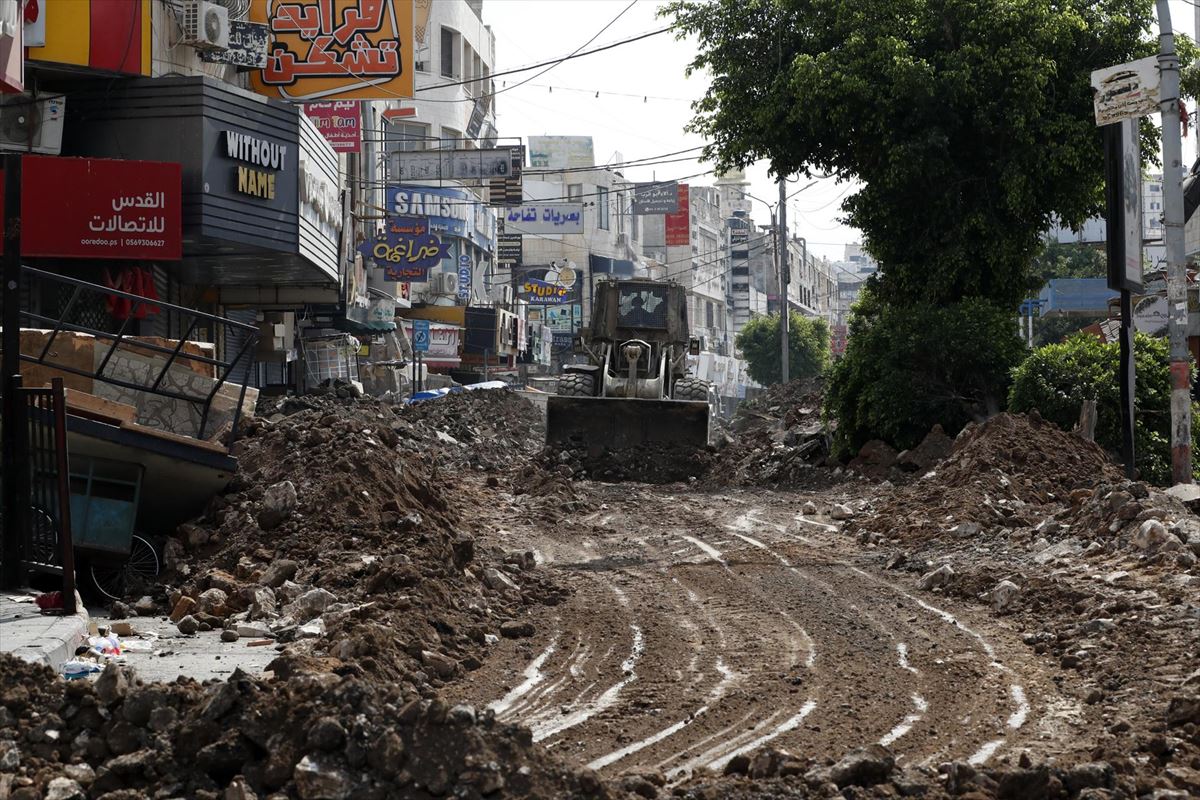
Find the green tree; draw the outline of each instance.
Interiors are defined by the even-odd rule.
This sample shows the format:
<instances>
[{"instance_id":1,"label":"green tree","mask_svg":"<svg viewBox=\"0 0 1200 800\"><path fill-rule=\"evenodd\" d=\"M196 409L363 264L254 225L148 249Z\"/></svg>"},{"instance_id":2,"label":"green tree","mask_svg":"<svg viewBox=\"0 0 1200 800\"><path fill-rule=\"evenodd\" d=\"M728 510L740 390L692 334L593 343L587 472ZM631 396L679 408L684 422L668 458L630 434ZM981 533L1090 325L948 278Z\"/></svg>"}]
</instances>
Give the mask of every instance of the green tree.
<instances>
[{"instance_id":1,"label":"green tree","mask_svg":"<svg viewBox=\"0 0 1200 800\"><path fill-rule=\"evenodd\" d=\"M953 436L967 423L995 413L1003 407L1011 370L1024 359L1027 350L1018 336L1014 315L977 298L942 307L920 304L904 308L880 303L876 288L867 287L851 317L846 352L830 369L824 413L835 422L834 455L844 458L854 454L868 439L881 438L900 450L916 446L935 423L941 424Z\"/></svg>"},{"instance_id":2,"label":"green tree","mask_svg":"<svg viewBox=\"0 0 1200 800\"><path fill-rule=\"evenodd\" d=\"M780 314L753 317L737 335L735 343L747 361L750 376L760 384L767 385L781 382ZM830 360L828 325L821 319L809 318L793 311L789 316L789 379L818 375L826 369Z\"/></svg>"},{"instance_id":3,"label":"green tree","mask_svg":"<svg viewBox=\"0 0 1200 800\"><path fill-rule=\"evenodd\" d=\"M779 175L831 173L862 183L844 204L845 221L863 232L868 248L881 264L880 291L888 303L946 305L967 297L987 297L1001 308L1013 309L1026 292L1028 267L1053 219L1072 225L1102 210L1103 144L1093 118L1090 71L1153 53L1151 0L675 0L663 9L676 20L679 35L696 38L699 52L690 66L713 76L707 94L697 103L691 128L710 140L705 154L722 169L740 168L765 158Z\"/></svg>"},{"instance_id":4,"label":"green tree","mask_svg":"<svg viewBox=\"0 0 1200 800\"><path fill-rule=\"evenodd\" d=\"M1071 429L1078 419L1082 402L1087 398L1097 401L1096 442L1116 453L1121 447L1119 383L1116 378L1119 362L1119 343L1102 343L1094 336L1079 334L1059 343L1039 348L1014 370L1009 399L1010 410L1022 412L1036 408L1042 416L1065 429ZM1170 482L1170 398L1169 345L1165 339L1136 334L1135 341L1136 392L1135 397L1136 418L1135 435L1136 464L1144 479L1160 484Z\"/></svg>"},{"instance_id":5,"label":"green tree","mask_svg":"<svg viewBox=\"0 0 1200 800\"><path fill-rule=\"evenodd\" d=\"M1039 291L1050 279L1103 278L1107 276L1107 261L1103 249L1074 243L1063 243L1047 237L1043 242L1042 249L1031 260L1029 289L1035 292Z\"/></svg>"}]
</instances>

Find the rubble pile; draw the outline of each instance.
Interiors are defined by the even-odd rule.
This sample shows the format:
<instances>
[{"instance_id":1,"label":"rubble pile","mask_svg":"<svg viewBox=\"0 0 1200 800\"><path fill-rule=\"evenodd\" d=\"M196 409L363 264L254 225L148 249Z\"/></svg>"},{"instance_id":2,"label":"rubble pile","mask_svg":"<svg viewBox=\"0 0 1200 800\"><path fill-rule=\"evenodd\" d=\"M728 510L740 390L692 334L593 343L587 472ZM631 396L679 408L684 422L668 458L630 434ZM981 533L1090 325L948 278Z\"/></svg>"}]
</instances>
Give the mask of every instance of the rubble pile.
<instances>
[{"instance_id":1,"label":"rubble pile","mask_svg":"<svg viewBox=\"0 0 1200 800\"><path fill-rule=\"evenodd\" d=\"M951 454L911 484L888 494L874 509L875 514L853 520L847 530L865 537L873 533L910 543L960 539L969 540L1006 529L1029 528L1039 535L1052 535L1062 527L1052 517L1062 510L1061 503L1073 496L1081 497L1091 492L1097 481L1120 481L1120 472L1098 445L1062 431L1033 412L1027 415L1005 413L963 430L954 442ZM912 454L927 446L923 443Z\"/></svg>"},{"instance_id":2,"label":"rubble pile","mask_svg":"<svg viewBox=\"0 0 1200 800\"><path fill-rule=\"evenodd\" d=\"M573 480L593 480L607 482L635 482L661 484L688 481L706 473L712 462L712 455L709 450L667 443L648 443L639 446L616 449L582 445L573 447L558 445L545 448L536 461L543 471L554 474L570 473Z\"/></svg>"},{"instance_id":3,"label":"rubble pile","mask_svg":"<svg viewBox=\"0 0 1200 800\"><path fill-rule=\"evenodd\" d=\"M217 800L286 796L306 800L367 800L371 798L520 796L600 798L607 795L593 773L565 768L532 744L529 730L497 723L490 714L428 698L412 683L379 684L331 674L303 676L283 675L267 683L236 672L226 681L202 685L183 678L171 684L142 685L114 663L95 681L60 681L51 670L0 654L0 794L11 800L176 797Z\"/></svg>"},{"instance_id":4,"label":"rubble pile","mask_svg":"<svg viewBox=\"0 0 1200 800\"><path fill-rule=\"evenodd\" d=\"M739 405L732 423L717 435L718 455L713 461L704 483L715 488L726 485L765 486L813 486L816 482L828 481L830 476L816 471L812 467L825 464L829 453L829 434L820 416L824 386L819 379L807 378L769 387L764 394Z\"/></svg>"},{"instance_id":5,"label":"rubble pile","mask_svg":"<svg viewBox=\"0 0 1200 800\"><path fill-rule=\"evenodd\" d=\"M500 472L511 466L515 455L534 454L542 448L543 430L542 416L532 403L508 390L477 390L452 394L402 407L398 416L402 422L411 422L421 435L430 430L444 444L465 446L462 450L466 462L470 467Z\"/></svg>"},{"instance_id":6,"label":"rubble pile","mask_svg":"<svg viewBox=\"0 0 1200 800\"><path fill-rule=\"evenodd\" d=\"M1142 796L1127 758L1071 764L1034 763L1025 755L1014 765L977 767L962 761L945 762L935 766L901 766L889 749L876 744L852 749L837 759L818 760L768 746L732 759L721 777L698 779L676 789L673 796L688 800L754 800L838 798L872 799L877 798L918 797L927 799L968 798L975 800L1050 800L1054 798L1080 798L1112 800ZM1175 795L1165 794L1159 800L1174 800Z\"/></svg>"},{"instance_id":7,"label":"rubble pile","mask_svg":"<svg viewBox=\"0 0 1200 800\"><path fill-rule=\"evenodd\" d=\"M168 613L183 634L220 635L227 641L279 643L312 671L337 671L436 686L477 665L489 641L532 633L525 618L531 605L559 603L566 593L538 570L526 553L509 554L476 544L477 535L456 512L486 490L458 480L439 455L445 448L425 421L370 400L346 401L325 398L285 404L278 414L250 421L238 447L242 470L226 494L214 499L205 516L181 527L165 549L167 572L156 603L139 603L138 613ZM493 401L471 400L485 407Z\"/></svg>"}]
</instances>

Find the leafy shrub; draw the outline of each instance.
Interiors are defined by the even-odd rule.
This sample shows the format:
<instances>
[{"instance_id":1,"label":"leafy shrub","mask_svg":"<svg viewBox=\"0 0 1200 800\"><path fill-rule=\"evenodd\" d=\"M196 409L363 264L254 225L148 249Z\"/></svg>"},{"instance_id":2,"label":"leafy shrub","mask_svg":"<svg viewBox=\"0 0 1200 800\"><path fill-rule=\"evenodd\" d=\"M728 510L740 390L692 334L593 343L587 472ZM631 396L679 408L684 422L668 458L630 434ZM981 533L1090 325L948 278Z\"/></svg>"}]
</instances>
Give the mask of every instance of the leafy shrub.
<instances>
[{"instance_id":1,"label":"leafy shrub","mask_svg":"<svg viewBox=\"0 0 1200 800\"><path fill-rule=\"evenodd\" d=\"M1012 370L1028 352L1018 336L1014 313L979 299L965 300L943 308L926 305L899 307L881 304L868 287L851 317L846 353L831 367L824 414L835 421L834 454L843 458L851 456L869 439L882 439L900 450L916 446L936 422L951 435L955 435L965 424L1002 410Z\"/></svg>"},{"instance_id":2,"label":"leafy shrub","mask_svg":"<svg viewBox=\"0 0 1200 800\"><path fill-rule=\"evenodd\" d=\"M1094 336L1078 334L1059 344L1050 344L1035 350L1014 372L1009 398L1010 410L1025 411L1036 408L1043 417L1068 430L1077 422L1083 400L1094 399L1097 404L1096 442L1117 453L1121 449L1119 367L1119 343L1102 343ZM1158 484L1169 484L1171 476L1169 344L1166 340L1137 333L1134 348L1136 379L1135 402L1135 462L1142 478ZM1193 438L1199 433L1194 425Z\"/></svg>"}]
</instances>

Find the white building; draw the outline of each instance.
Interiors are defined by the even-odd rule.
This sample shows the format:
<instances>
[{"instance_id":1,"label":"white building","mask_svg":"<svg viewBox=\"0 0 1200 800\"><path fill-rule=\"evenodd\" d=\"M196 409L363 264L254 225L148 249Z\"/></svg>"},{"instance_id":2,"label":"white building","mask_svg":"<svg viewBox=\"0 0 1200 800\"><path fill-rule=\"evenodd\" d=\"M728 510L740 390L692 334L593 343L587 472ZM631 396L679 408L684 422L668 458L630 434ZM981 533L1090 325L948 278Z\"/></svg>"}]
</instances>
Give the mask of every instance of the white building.
<instances>
[{"instance_id":1,"label":"white building","mask_svg":"<svg viewBox=\"0 0 1200 800\"><path fill-rule=\"evenodd\" d=\"M382 226L384 214L402 213L415 200L423 201L419 207L431 218L431 228L451 245L439 268L432 269L429 283L392 284L375 275L370 288L396 294L400 307L419 300L439 305L486 301L485 279L494 262L496 220L483 187L446 182L409 182L402 185L428 187L393 196L395 207L388 207L389 186L401 185L388 153L433 149L474 149L494 146L496 139L494 83L491 77L495 62L495 35L483 18L484 0L416 0L414 21L415 71L415 98L362 102L364 135L361 155L349 170L357 176L356 208L364 219ZM446 290L448 281L436 275L457 275L460 266L469 266L473 277L467 298ZM368 236L374 231L368 226L359 236Z\"/></svg>"}]
</instances>

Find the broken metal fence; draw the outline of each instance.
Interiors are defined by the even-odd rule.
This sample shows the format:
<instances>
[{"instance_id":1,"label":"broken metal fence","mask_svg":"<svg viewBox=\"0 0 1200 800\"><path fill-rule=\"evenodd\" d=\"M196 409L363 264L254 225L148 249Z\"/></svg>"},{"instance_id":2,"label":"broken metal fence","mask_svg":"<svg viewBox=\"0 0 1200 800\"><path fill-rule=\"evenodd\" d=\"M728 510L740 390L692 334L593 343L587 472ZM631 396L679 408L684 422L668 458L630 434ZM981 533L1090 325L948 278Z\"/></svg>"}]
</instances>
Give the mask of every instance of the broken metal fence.
<instances>
[{"instance_id":1,"label":"broken metal fence","mask_svg":"<svg viewBox=\"0 0 1200 800\"><path fill-rule=\"evenodd\" d=\"M49 335L38 353L20 353L20 360L126 389L184 402L197 409L200 417L196 438L205 439L212 406L222 388L231 383L239 388L233 414L231 438L235 437L246 393L246 378L250 373L259 334L258 327L215 315L22 265L21 278L37 285L66 288L70 293L61 313L52 316L21 309L22 327L50 329ZM64 331L86 334L107 342L106 351L92 370L50 359L55 341ZM133 338L128 327L136 317L164 311L172 311L186 328L173 347ZM71 321L72 312L97 300L104 301L117 298L129 302L129 310L116 333ZM160 369L149 371L145 380L137 381L112 374L110 364L124 343L129 351L145 351L165 356ZM193 365L202 365L213 372L210 391L189 391L166 380L176 364L191 370ZM222 358L187 352L185 347L198 330L208 328L215 341L236 342L236 351L232 358Z\"/></svg>"}]
</instances>

